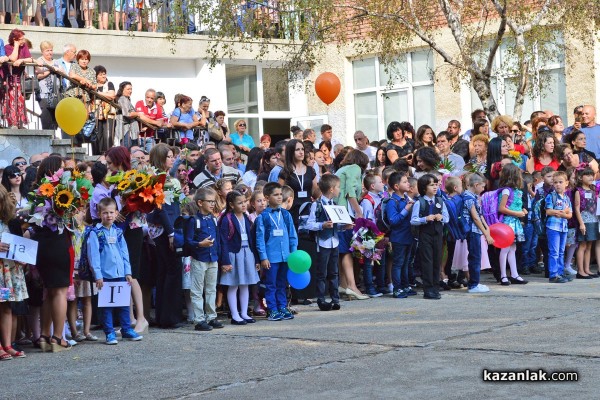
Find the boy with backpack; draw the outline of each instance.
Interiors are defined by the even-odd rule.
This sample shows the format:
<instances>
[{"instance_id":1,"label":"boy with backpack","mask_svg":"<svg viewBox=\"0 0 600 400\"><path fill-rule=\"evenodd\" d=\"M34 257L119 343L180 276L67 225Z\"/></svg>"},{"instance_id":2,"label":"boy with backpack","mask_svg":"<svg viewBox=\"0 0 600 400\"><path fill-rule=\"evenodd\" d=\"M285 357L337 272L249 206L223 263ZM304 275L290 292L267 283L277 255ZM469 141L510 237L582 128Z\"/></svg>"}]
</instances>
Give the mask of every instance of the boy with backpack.
<instances>
[{"instance_id":1,"label":"boy with backpack","mask_svg":"<svg viewBox=\"0 0 600 400\"><path fill-rule=\"evenodd\" d=\"M191 256L191 283L190 292L196 325L194 330L201 331L210 331L216 329L223 328L223 324L217 320L216 304L216 291L218 268L219 245L217 223L213 213L216 202L216 192L209 188L200 188L195 192L194 199L200 211L194 217L189 219L186 229L185 240Z\"/></svg>"},{"instance_id":2,"label":"boy with backpack","mask_svg":"<svg viewBox=\"0 0 600 400\"><path fill-rule=\"evenodd\" d=\"M543 181L536 187L536 191L532 207L533 208L532 213L533 213L532 220L537 241L538 247L541 252L544 266L543 271L539 266L540 263L529 271L536 274L544 272L546 278L549 278L548 262L549 258L548 251L548 244L546 236L546 208L545 203L548 195L555 191L553 183L553 176L555 172L554 168L546 166L541 171Z\"/></svg>"},{"instance_id":3,"label":"boy with backpack","mask_svg":"<svg viewBox=\"0 0 600 400\"><path fill-rule=\"evenodd\" d=\"M259 260L266 277L266 288L265 297L269 311L267 319L271 321L289 320L294 318L287 306L286 290L287 286L287 261L289 254L297 250L298 238L291 214L286 210L282 208L282 185L276 182L268 182L263 189L264 196L267 198L268 206L255 220L256 232L256 246Z\"/></svg>"},{"instance_id":4,"label":"boy with backpack","mask_svg":"<svg viewBox=\"0 0 600 400\"><path fill-rule=\"evenodd\" d=\"M116 201L110 197L105 197L99 201L97 207L101 222L90 229L87 241L87 257L94 272L95 280L98 290L102 289L104 282L132 282L131 268L127 246L121 229L114 225L115 219L118 214ZM122 307L103 307L98 309L106 338L106 344L115 346L118 342L113 325L113 310L118 310L123 339L138 341L144 338L131 327L129 306Z\"/></svg>"},{"instance_id":5,"label":"boy with backpack","mask_svg":"<svg viewBox=\"0 0 600 400\"><path fill-rule=\"evenodd\" d=\"M409 266L411 249L414 239L411 233L410 220L411 212L414 202L407 194L410 188L409 182L407 176L399 172L395 172L388 179L389 186L394 192L388 206L388 215L391 226L390 241L392 243L393 255L392 273L393 293L393 298L404 298L418 294L410 287L409 278Z\"/></svg>"},{"instance_id":6,"label":"boy with backpack","mask_svg":"<svg viewBox=\"0 0 600 400\"><path fill-rule=\"evenodd\" d=\"M445 237L445 244L447 251L447 257L441 275L446 277L440 283L441 290L449 290L453 288L459 289L462 285L456 281L457 274L453 274L452 270L456 246L466 239L467 234L470 227L466 226L462 214L462 210L464 201L463 192L463 187L461 179L455 176L448 176L445 181L445 191L442 192L442 197L446 206L450 218L447 227L448 228Z\"/></svg>"},{"instance_id":7,"label":"boy with backpack","mask_svg":"<svg viewBox=\"0 0 600 400\"><path fill-rule=\"evenodd\" d=\"M437 195L439 186L437 177L431 174L426 174L419 178L417 185L421 196L417 206L412 208L410 224L418 230L418 253L421 267L424 295L424 299L441 299L438 288L443 242L443 226L448 223L449 219L448 213L445 205L441 197Z\"/></svg>"},{"instance_id":8,"label":"boy with backpack","mask_svg":"<svg viewBox=\"0 0 600 400\"><path fill-rule=\"evenodd\" d=\"M312 203L307 224L309 230L315 232L317 244L317 263L313 266L316 278L316 286L317 302L318 306L321 311L340 310L338 284L338 265L339 251L338 226L329 220L327 213L323 207L325 205L335 205L333 198L339 196L340 188L340 180L338 176L331 174L327 174L322 176L318 184L320 190L322 194L321 198ZM325 300L326 284L332 301L328 304Z\"/></svg>"},{"instance_id":9,"label":"boy with backpack","mask_svg":"<svg viewBox=\"0 0 600 400\"><path fill-rule=\"evenodd\" d=\"M572 216L572 205L569 197L565 193L568 183L568 179L567 174L563 171L558 171L553 174L553 183L555 191L547 195L545 200L546 218L546 233L549 256L546 263L549 274L549 283L563 283L571 281L564 276L564 254L566 243L568 228L568 221Z\"/></svg>"},{"instance_id":10,"label":"boy with backpack","mask_svg":"<svg viewBox=\"0 0 600 400\"><path fill-rule=\"evenodd\" d=\"M485 293L490 291L486 285L480 284L480 277L482 254L482 248L481 235L484 235L489 246L494 243L487 224L481 215L480 198L481 193L485 190L486 180L480 173L474 173L468 176L468 188L464 193L464 206L461 212L470 229L466 237L468 249L468 266L469 272L468 293Z\"/></svg>"},{"instance_id":11,"label":"boy with backpack","mask_svg":"<svg viewBox=\"0 0 600 400\"><path fill-rule=\"evenodd\" d=\"M368 173L363 180L363 186L367 191L360 203L364 218L370 220L377 225L377 216L382 217L382 199L380 195L384 188L381 176L374 174ZM385 264L382 260L376 268L377 290L373 283L373 261L365 258L363 268L363 277L366 293L370 298L379 297L390 292L385 284Z\"/></svg>"}]
</instances>

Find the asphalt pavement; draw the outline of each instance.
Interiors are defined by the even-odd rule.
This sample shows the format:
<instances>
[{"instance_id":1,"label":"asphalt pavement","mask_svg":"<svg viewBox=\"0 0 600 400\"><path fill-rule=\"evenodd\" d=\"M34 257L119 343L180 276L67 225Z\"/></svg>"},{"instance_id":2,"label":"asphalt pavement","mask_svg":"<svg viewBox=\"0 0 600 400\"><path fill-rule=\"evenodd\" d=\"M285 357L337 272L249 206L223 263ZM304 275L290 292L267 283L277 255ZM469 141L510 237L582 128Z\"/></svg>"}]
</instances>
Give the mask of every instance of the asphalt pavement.
<instances>
[{"instance_id":1,"label":"asphalt pavement","mask_svg":"<svg viewBox=\"0 0 600 400\"><path fill-rule=\"evenodd\" d=\"M80 344L70 351L52 354L26 348L28 357L0 363L2 378L1 399L133 399L381 399L385 398L486 399L526 398L531 399L597 399L597 372L600 365L599 323L600 279L575 281L564 284L551 284L541 277L530 278L530 284L505 287L495 284L490 275L483 275L483 280L492 290L486 294L468 294L465 289L443 292L442 300L425 300L420 295L406 299L380 298L361 301L343 301L341 311L320 312L316 306L297 306L299 313L292 321L270 322L263 319L252 325L232 326L226 320L224 329L196 333L191 326L173 330L151 329L142 342L123 342L109 347L102 342ZM516 378L507 372L530 370L529 378L541 375L553 372L575 372L577 381L491 382L483 378ZM554 375L558 379L574 379L574 375Z\"/></svg>"}]
</instances>

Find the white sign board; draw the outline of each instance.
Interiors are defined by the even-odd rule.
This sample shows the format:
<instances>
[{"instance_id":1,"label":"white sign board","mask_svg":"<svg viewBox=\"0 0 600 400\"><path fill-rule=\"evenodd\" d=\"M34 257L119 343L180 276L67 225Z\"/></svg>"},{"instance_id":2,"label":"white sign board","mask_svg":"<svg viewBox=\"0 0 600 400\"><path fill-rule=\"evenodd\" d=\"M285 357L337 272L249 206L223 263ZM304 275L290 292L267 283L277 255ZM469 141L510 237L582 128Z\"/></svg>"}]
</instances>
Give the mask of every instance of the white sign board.
<instances>
[{"instance_id":1,"label":"white sign board","mask_svg":"<svg viewBox=\"0 0 600 400\"><path fill-rule=\"evenodd\" d=\"M330 219L333 223L352 224L352 220L347 210L344 206L334 205L325 205L323 206L327 213Z\"/></svg>"},{"instance_id":2,"label":"white sign board","mask_svg":"<svg viewBox=\"0 0 600 400\"><path fill-rule=\"evenodd\" d=\"M23 263L34 265L36 264L36 260L38 247L38 242L5 232L2 235L1 242L10 245L8 252L0 252L0 258L4 259L8 259Z\"/></svg>"},{"instance_id":3,"label":"white sign board","mask_svg":"<svg viewBox=\"0 0 600 400\"><path fill-rule=\"evenodd\" d=\"M131 287L127 281L119 282L108 282L104 281L102 288L98 292L98 307L129 307L131 303L130 295L131 297Z\"/></svg>"}]
</instances>

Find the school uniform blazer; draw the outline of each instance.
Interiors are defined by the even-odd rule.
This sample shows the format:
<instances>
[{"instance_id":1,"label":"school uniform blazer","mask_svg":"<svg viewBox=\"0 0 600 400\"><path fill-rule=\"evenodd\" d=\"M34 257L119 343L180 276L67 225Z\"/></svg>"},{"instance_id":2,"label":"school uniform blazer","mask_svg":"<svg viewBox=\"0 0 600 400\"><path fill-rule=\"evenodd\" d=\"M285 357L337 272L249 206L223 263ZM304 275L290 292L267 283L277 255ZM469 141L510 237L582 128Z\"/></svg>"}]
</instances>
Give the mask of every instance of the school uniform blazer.
<instances>
[{"instance_id":1,"label":"school uniform blazer","mask_svg":"<svg viewBox=\"0 0 600 400\"><path fill-rule=\"evenodd\" d=\"M222 265L228 265L232 264L228 253L238 253L241 249L241 235L240 224L237 218L234 214L231 214L231 220L233 224L234 232L230 240L229 238L230 234L230 228L229 221L226 214L224 214L219 224L219 239L220 243L219 262ZM251 233L252 224L247 215L244 215L245 227L245 231L248 237L248 245L251 250L255 248L255 238Z\"/></svg>"}]
</instances>

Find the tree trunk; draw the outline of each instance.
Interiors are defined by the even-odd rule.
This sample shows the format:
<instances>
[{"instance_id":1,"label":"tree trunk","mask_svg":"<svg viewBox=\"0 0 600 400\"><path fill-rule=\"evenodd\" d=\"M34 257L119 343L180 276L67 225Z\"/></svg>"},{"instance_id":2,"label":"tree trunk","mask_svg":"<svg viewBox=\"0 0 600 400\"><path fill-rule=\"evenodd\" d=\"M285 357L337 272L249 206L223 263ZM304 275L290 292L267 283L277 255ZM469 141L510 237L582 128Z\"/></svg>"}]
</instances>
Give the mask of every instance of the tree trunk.
<instances>
[{"instance_id":1,"label":"tree trunk","mask_svg":"<svg viewBox=\"0 0 600 400\"><path fill-rule=\"evenodd\" d=\"M525 42L523 34L519 34L516 41L520 59L519 66L519 72L515 97L515 104L513 112L513 120L517 121L521 120L521 116L525 99L525 95L529 81L529 72L530 58L526 55Z\"/></svg>"},{"instance_id":2,"label":"tree trunk","mask_svg":"<svg viewBox=\"0 0 600 400\"><path fill-rule=\"evenodd\" d=\"M479 78L472 74L472 85L478 96L482 104L489 121L492 121L495 117L499 115L495 98L492 94L491 87L491 82L489 78Z\"/></svg>"}]
</instances>

